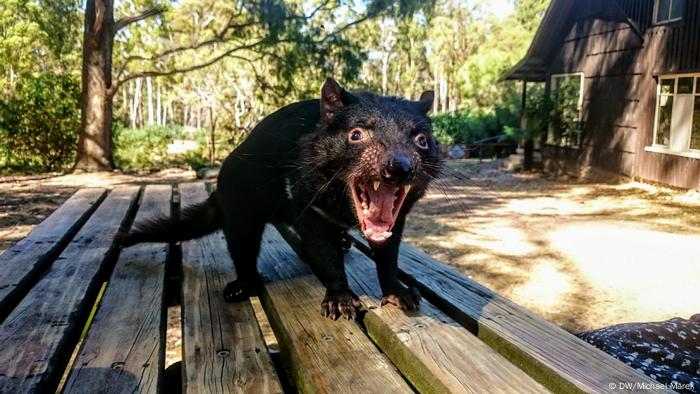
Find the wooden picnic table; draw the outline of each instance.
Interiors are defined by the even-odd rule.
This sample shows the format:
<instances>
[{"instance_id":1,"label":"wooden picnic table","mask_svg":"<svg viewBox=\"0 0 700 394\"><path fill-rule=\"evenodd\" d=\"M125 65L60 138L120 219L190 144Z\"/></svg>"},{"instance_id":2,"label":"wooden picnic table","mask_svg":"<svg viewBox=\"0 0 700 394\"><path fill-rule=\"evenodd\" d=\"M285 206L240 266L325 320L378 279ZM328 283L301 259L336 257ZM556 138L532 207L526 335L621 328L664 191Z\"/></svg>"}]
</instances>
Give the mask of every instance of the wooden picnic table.
<instances>
[{"instance_id":1,"label":"wooden picnic table","mask_svg":"<svg viewBox=\"0 0 700 394\"><path fill-rule=\"evenodd\" d=\"M400 259L400 279L419 288L425 299L416 313L405 313L392 306L380 306L381 295L372 261L366 255L367 247L358 237L347 258L347 271L352 289L360 296L364 311L358 321L331 320L321 316L319 306L325 289L294 252L298 239L289 227L266 228L258 265L265 283L260 300L279 343L279 354L268 350L251 302L225 303L222 295L225 284L237 277L221 232L180 244L143 244L121 249L116 234L135 221L160 213L176 215L178 208L204 200L208 193L204 183L189 183L176 186L159 185L80 190L22 240L0 255L0 393L53 392L60 388L67 393L126 392L173 392L181 390L190 393L276 393L281 392L362 393L450 392L465 393L614 392L613 384L632 383L637 391L654 386L654 381L606 354L410 246L403 244ZM181 379L167 380L165 370L166 294L177 293L182 309L182 352ZM167 280L173 271L180 275L177 281Z\"/></svg>"}]
</instances>

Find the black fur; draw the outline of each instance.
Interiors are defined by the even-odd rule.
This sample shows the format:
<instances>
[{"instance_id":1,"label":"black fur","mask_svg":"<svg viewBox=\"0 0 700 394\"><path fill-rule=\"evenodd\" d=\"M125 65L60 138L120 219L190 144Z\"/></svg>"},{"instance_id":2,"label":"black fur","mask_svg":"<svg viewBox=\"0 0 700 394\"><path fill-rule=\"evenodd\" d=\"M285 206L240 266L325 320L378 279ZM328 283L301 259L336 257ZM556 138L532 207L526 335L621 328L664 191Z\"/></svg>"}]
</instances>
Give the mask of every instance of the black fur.
<instances>
[{"instance_id":1,"label":"black fur","mask_svg":"<svg viewBox=\"0 0 700 394\"><path fill-rule=\"evenodd\" d=\"M131 231L121 237L121 242L125 247L144 242L171 242L188 240L201 237L220 229L223 225L222 215L218 205L215 201L215 191L207 201L187 207L178 216L166 217L157 217L141 223L137 223Z\"/></svg>"},{"instance_id":2,"label":"black fur","mask_svg":"<svg viewBox=\"0 0 700 394\"><path fill-rule=\"evenodd\" d=\"M244 142L231 153L221 168L216 191L207 202L185 210L181 219L159 219L137 227L126 238L127 243L177 241L194 238L222 227L240 279L228 285L225 292L228 300L242 299L259 284L256 262L265 223L286 223L292 226L301 237L303 257L328 289L321 310L326 316L354 318L359 303L356 296L349 290L343 264L347 243L346 229L360 225L378 231L367 231L386 301L408 310L416 308L420 300L417 290L405 288L397 279L397 254L406 215L417 200L423 196L430 181L438 175L441 164L436 143L431 134L431 123L426 114L432 105L432 92L426 92L418 102L366 93L349 93L329 78L324 84L320 100L309 100L289 105L263 119ZM362 196L369 208L362 210L352 196ZM396 214L392 229L385 218L392 214ZM375 181L383 185L371 191ZM399 211L396 204L405 196Z\"/></svg>"}]
</instances>

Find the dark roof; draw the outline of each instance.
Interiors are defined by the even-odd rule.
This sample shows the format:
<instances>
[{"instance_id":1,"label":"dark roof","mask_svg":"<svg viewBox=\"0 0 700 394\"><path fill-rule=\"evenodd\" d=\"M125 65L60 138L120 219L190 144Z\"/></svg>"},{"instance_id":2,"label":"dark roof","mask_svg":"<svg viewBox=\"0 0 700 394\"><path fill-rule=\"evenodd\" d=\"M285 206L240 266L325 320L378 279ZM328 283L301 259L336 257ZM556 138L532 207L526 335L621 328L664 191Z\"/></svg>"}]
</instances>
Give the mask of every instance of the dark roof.
<instances>
[{"instance_id":1,"label":"dark roof","mask_svg":"<svg viewBox=\"0 0 700 394\"><path fill-rule=\"evenodd\" d=\"M568 25L570 12L573 7L574 0L552 0L541 22L530 46L524 58L502 77L502 80L518 80L540 82L545 80L550 61L551 55L556 46L560 44L565 33L564 30Z\"/></svg>"},{"instance_id":2,"label":"dark roof","mask_svg":"<svg viewBox=\"0 0 700 394\"><path fill-rule=\"evenodd\" d=\"M606 16L629 24L636 34L643 39L638 27L634 24L620 7L617 1L605 0L552 0L534 37L525 57L503 76L500 80L520 80L532 82L541 82L545 81L555 50L561 46L574 17L580 18L584 15L574 15L574 11L577 1L587 3L586 6L595 9ZM593 1L598 4L593 6Z\"/></svg>"}]
</instances>

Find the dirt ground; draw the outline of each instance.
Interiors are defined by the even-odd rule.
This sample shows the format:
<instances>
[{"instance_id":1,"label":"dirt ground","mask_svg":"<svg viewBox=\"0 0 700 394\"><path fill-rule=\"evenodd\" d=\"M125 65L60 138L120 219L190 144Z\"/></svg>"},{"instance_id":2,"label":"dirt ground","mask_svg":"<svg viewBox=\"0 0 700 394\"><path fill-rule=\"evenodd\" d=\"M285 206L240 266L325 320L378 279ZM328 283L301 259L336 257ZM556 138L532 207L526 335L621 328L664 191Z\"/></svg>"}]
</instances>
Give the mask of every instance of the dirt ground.
<instances>
[{"instance_id":1,"label":"dirt ground","mask_svg":"<svg viewBox=\"0 0 700 394\"><path fill-rule=\"evenodd\" d=\"M700 310L700 262L698 256L700 241L700 193L675 191L636 183L584 183L571 180L549 180L540 174L514 174L501 170L499 162L479 164L467 161L450 161L446 175L418 205L409 219L405 239L490 288L571 331L579 331L622 322L661 320L676 316L687 317ZM194 179L194 173L180 170L168 170L144 176L119 174L49 175L0 177L0 253L25 235L79 188L155 183L172 183ZM180 358L179 308L170 308L168 313L169 329L167 351L168 365Z\"/></svg>"},{"instance_id":2,"label":"dirt ground","mask_svg":"<svg viewBox=\"0 0 700 394\"><path fill-rule=\"evenodd\" d=\"M449 162L447 173L426 198L419 203L408 222L405 239L492 289L566 329L575 332L623 322L664 320L676 316L687 318L700 310L700 193L675 191L634 182L612 183L586 183L569 180L549 180L540 174L515 174L501 170L499 162L480 164L466 161Z\"/></svg>"},{"instance_id":3,"label":"dirt ground","mask_svg":"<svg viewBox=\"0 0 700 394\"><path fill-rule=\"evenodd\" d=\"M195 179L195 172L176 169L170 169L146 175L133 175L118 173L79 174L73 175L49 174L18 176L0 176L0 254L11 245L28 234L35 225L41 222L47 217L78 189L88 187L100 187L111 188L119 186L191 181Z\"/></svg>"}]
</instances>

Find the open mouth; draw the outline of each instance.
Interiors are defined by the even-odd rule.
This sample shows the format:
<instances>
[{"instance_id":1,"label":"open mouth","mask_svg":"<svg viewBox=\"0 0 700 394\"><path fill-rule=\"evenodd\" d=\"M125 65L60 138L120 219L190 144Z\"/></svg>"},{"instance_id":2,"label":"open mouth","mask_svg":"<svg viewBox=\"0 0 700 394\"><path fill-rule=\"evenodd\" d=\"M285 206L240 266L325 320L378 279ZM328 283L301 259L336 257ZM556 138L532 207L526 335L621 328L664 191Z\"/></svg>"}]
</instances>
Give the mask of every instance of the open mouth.
<instances>
[{"instance_id":1,"label":"open mouth","mask_svg":"<svg viewBox=\"0 0 700 394\"><path fill-rule=\"evenodd\" d=\"M392 230L403 203L411 187L410 185L396 186L387 185L379 181L374 181L370 184L365 184L357 180L353 180L351 189L358 219L362 233L371 243L381 243L392 237Z\"/></svg>"}]
</instances>

